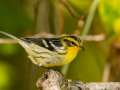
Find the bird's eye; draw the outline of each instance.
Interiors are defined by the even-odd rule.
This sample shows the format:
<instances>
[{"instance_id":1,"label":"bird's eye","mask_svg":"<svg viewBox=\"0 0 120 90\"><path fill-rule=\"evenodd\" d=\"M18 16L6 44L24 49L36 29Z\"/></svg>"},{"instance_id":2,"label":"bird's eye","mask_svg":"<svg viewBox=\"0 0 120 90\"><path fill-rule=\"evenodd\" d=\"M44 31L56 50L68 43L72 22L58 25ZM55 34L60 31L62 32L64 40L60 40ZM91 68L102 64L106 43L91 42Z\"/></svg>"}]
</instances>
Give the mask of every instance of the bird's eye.
<instances>
[{"instance_id":1,"label":"bird's eye","mask_svg":"<svg viewBox=\"0 0 120 90\"><path fill-rule=\"evenodd\" d=\"M77 45L73 42L71 42L72 47L73 46L75 46Z\"/></svg>"},{"instance_id":2,"label":"bird's eye","mask_svg":"<svg viewBox=\"0 0 120 90\"><path fill-rule=\"evenodd\" d=\"M76 43L75 43L72 41L65 39L64 40L68 46L77 46Z\"/></svg>"}]
</instances>

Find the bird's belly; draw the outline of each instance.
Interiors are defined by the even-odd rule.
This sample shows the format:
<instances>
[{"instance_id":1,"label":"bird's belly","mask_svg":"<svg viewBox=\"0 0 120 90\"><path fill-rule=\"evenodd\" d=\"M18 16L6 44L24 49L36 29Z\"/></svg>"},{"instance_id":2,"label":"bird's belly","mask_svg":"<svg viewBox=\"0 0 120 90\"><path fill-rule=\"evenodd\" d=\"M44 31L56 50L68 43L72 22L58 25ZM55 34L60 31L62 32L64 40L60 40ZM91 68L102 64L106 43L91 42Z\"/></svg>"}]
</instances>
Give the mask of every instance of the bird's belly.
<instances>
[{"instance_id":1,"label":"bird's belly","mask_svg":"<svg viewBox=\"0 0 120 90\"><path fill-rule=\"evenodd\" d=\"M31 45L32 48L26 50L31 61L35 64L41 66L48 67L59 66L70 63L75 57L77 54L79 50L77 47L71 47L67 49L67 53L63 54L62 54L48 50L44 48L40 47L36 49ZM33 46L35 46L34 44Z\"/></svg>"},{"instance_id":2,"label":"bird's belly","mask_svg":"<svg viewBox=\"0 0 120 90\"><path fill-rule=\"evenodd\" d=\"M28 55L31 61L35 64L39 66L49 67L58 66L59 66L63 64L63 62L65 55L64 54L60 55L59 53L47 50L47 49L41 47L38 51L38 48L36 52L35 49L31 50L32 51L27 51L28 53Z\"/></svg>"},{"instance_id":3,"label":"bird's belly","mask_svg":"<svg viewBox=\"0 0 120 90\"><path fill-rule=\"evenodd\" d=\"M48 53L44 54L46 53L42 54L38 57L34 57L34 60L36 63L37 64L40 66L48 67L59 66L63 64L64 56L65 55L58 55L57 53L53 53L49 54L51 53L47 54Z\"/></svg>"}]
</instances>

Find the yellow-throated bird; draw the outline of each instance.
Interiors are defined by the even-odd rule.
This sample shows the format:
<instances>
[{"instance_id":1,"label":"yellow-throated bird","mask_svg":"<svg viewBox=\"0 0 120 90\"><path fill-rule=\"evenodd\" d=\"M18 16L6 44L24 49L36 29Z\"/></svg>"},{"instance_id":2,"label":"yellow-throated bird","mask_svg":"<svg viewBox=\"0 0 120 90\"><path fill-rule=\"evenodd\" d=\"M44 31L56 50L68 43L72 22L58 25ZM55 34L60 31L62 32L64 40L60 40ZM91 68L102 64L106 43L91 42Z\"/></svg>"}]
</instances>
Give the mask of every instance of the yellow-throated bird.
<instances>
[{"instance_id":1,"label":"yellow-throated bird","mask_svg":"<svg viewBox=\"0 0 120 90\"><path fill-rule=\"evenodd\" d=\"M59 66L70 63L76 56L79 51L82 47L81 41L79 37L74 35L63 35L57 36L53 35L49 36L45 35L47 36L35 36L22 38L20 39L12 35L2 31L0 31L0 33L5 35L11 38L16 40L25 50L27 52L28 56L33 63L40 66L48 67Z\"/></svg>"}]
</instances>

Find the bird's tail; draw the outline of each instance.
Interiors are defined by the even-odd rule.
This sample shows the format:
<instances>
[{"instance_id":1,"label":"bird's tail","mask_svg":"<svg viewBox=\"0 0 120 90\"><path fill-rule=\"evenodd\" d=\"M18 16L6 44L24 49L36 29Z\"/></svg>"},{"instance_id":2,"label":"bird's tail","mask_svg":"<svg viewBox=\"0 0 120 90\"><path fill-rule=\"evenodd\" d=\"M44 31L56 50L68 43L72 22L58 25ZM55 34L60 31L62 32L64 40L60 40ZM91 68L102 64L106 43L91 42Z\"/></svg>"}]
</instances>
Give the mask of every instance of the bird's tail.
<instances>
[{"instance_id":1,"label":"bird's tail","mask_svg":"<svg viewBox=\"0 0 120 90\"><path fill-rule=\"evenodd\" d=\"M5 32L4 31L0 31L1 35L2 34L15 40L24 48L27 48L28 47L27 43L13 35Z\"/></svg>"}]
</instances>

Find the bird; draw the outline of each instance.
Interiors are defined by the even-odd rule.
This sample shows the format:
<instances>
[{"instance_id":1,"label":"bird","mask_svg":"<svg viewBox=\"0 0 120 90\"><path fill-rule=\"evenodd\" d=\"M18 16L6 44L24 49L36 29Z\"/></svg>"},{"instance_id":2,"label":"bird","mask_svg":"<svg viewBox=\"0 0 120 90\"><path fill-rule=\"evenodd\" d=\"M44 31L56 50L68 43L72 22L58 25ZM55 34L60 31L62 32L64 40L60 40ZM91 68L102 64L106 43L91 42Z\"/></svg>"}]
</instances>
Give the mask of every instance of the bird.
<instances>
[{"instance_id":1,"label":"bird","mask_svg":"<svg viewBox=\"0 0 120 90\"><path fill-rule=\"evenodd\" d=\"M26 37L21 38L17 38L17 37L13 35L3 31L0 31L0 33L9 37L17 41L25 50L28 55L29 58L32 62L33 63L39 66L48 67L62 66L71 62L72 62L77 55L78 53L83 47L82 41L79 36L75 35L65 35L67 34L59 35L37 35Z\"/></svg>"}]
</instances>

